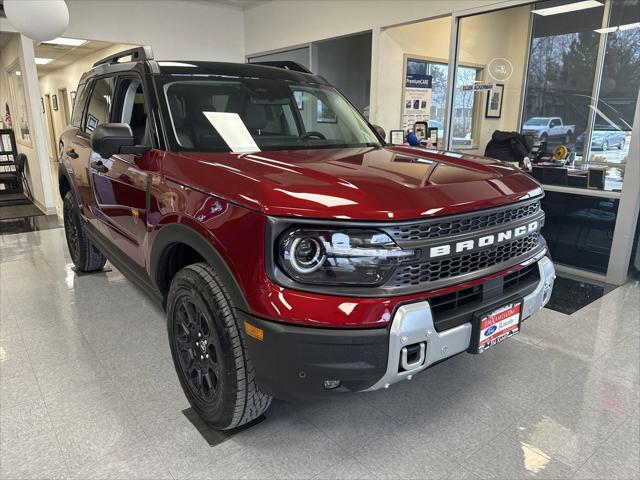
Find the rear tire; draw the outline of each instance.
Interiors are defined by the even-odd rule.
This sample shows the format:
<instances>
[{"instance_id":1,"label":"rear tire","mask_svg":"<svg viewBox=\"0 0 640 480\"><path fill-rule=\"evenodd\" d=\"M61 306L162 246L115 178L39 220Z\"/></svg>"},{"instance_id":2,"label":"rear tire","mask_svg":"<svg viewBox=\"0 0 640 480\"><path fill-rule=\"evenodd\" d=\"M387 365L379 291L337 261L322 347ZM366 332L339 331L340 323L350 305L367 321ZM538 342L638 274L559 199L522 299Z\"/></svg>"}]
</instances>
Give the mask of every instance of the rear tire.
<instances>
[{"instance_id":1,"label":"rear tire","mask_svg":"<svg viewBox=\"0 0 640 480\"><path fill-rule=\"evenodd\" d=\"M175 368L186 397L195 411L214 428L221 430L236 428L257 418L269 408L272 399L258 390L255 381L255 371L248 354L240 328L240 319L236 317L235 310L229 294L223 283L212 268L206 263L197 263L185 267L176 274L171 283L167 301L168 334Z\"/></svg>"},{"instance_id":2,"label":"rear tire","mask_svg":"<svg viewBox=\"0 0 640 480\"><path fill-rule=\"evenodd\" d=\"M104 266L107 259L91 242L86 235L79 212L75 198L70 190L64 196L63 207L64 226L69 253L76 268L82 272L91 272L101 270Z\"/></svg>"}]
</instances>

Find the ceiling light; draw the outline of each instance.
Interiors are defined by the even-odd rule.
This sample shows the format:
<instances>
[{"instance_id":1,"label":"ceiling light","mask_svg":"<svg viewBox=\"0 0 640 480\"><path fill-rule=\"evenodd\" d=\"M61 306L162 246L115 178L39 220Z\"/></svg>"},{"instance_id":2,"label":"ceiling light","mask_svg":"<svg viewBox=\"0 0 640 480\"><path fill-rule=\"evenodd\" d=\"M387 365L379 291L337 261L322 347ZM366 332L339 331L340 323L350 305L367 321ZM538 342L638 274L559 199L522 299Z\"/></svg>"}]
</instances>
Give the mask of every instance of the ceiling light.
<instances>
[{"instance_id":1,"label":"ceiling light","mask_svg":"<svg viewBox=\"0 0 640 480\"><path fill-rule=\"evenodd\" d=\"M612 33L618 31L624 31L633 29L638 28L640 28L640 22L636 22L638 23L627 24L618 26L607 27L609 28L595 29L594 31L601 34L610 33Z\"/></svg>"},{"instance_id":2,"label":"ceiling light","mask_svg":"<svg viewBox=\"0 0 640 480\"><path fill-rule=\"evenodd\" d=\"M544 16L554 15L559 14L591 8L600 7L603 5L602 2L594 0L586 0L574 3L553 7L539 9L533 10L533 13Z\"/></svg>"},{"instance_id":3,"label":"ceiling light","mask_svg":"<svg viewBox=\"0 0 640 480\"><path fill-rule=\"evenodd\" d=\"M599 34L612 33L618 30L618 27L616 26L612 27L598 29L593 30Z\"/></svg>"},{"instance_id":4,"label":"ceiling light","mask_svg":"<svg viewBox=\"0 0 640 480\"><path fill-rule=\"evenodd\" d=\"M617 28L622 31L627 30L638 28L640 28L640 22L635 23L623 25L621 25Z\"/></svg>"},{"instance_id":5,"label":"ceiling light","mask_svg":"<svg viewBox=\"0 0 640 480\"><path fill-rule=\"evenodd\" d=\"M79 46L84 44L88 42L87 40L61 37L59 37L52 40L44 41L41 43L50 44L70 46Z\"/></svg>"},{"instance_id":6,"label":"ceiling light","mask_svg":"<svg viewBox=\"0 0 640 480\"><path fill-rule=\"evenodd\" d=\"M36 57L35 60L36 65L45 65L54 60L50 58L40 58Z\"/></svg>"},{"instance_id":7,"label":"ceiling light","mask_svg":"<svg viewBox=\"0 0 640 480\"><path fill-rule=\"evenodd\" d=\"M15 71L15 75L17 76L21 76L21 72L19 71Z\"/></svg>"}]
</instances>

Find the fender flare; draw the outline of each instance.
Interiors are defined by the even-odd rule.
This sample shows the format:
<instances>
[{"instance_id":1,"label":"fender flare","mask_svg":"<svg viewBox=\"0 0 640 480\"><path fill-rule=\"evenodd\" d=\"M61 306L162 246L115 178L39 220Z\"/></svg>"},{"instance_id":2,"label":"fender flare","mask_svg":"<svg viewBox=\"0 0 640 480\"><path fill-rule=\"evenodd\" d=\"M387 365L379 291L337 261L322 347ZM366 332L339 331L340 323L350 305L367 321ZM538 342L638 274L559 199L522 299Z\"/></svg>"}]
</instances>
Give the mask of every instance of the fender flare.
<instances>
[{"instance_id":1,"label":"fender flare","mask_svg":"<svg viewBox=\"0 0 640 480\"><path fill-rule=\"evenodd\" d=\"M235 306L245 311L249 311L245 297L236 279L227 264L211 243L202 235L192 228L183 224L173 223L160 228L154 240L149 259L149 270L151 281L157 290L162 292L160 275L163 269L163 256L169 246L174 243L186 244L200 254L222 279L233 300Z\"/></svg>"}]
</instances>

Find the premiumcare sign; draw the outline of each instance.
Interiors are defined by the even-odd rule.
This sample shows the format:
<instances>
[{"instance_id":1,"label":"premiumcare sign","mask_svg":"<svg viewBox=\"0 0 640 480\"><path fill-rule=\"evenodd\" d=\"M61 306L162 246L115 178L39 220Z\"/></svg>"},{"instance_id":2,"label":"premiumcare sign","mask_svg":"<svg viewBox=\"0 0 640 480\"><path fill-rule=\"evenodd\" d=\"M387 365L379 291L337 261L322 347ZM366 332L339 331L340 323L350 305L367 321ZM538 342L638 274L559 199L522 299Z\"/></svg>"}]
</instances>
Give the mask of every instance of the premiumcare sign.
<instances>
[{"instance_id":1,"label":"premiumcare sign","mask_svg":"<svg viewBox=\"0 0 640 480\"><path fill-rule=\"evenodd\" d=\"M537 231L540 225L538 220L514 228L483 236L462 241L434 246L429 248L428 254L429 258L435 258L456 253L461 253L467 251L473 251L499 244L528 234Z\"/></svg>"}]
</instances>

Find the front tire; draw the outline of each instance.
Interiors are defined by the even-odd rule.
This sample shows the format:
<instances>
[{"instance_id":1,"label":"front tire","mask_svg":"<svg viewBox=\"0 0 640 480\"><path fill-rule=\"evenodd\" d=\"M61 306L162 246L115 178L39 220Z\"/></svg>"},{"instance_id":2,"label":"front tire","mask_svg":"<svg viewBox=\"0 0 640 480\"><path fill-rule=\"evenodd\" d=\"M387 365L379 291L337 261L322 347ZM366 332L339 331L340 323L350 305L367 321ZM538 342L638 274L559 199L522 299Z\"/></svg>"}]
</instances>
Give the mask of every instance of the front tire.
<instances>
[{"instance_id":1,"label":"front tire","mask_svg":"<svg viewBox=\"0 0 640 480\"><path fill-rule=\"evenodd\" d=\"M608 151L608 141L604 141L603 143L602 150L604 151Z\"/></svg>"},{"instance_id":2,"label":"front tire","mask_svg":"<svg viewBox=\"0 0 640 480\"><path fill-rule=\"evenodd\" d=\"M216 429L225 430L238 427L255 419L265 412L271 403L271 397L259 391L255 382L255 372L247 351L232 301L223 283L212 268L207 263L196 263L179 270L172 281L167 301L168 331L173 361L182 387L191 406L203 419Z\"/></svg>"},{"instance_id":3,"label":"front tire","mask_svg":"<svg viewBox=\"0 0 640 480\"><path fill-rule=\"evenodd\" d=\"M91 272L101 270L104 266L106 262L106 258L91 242L86 235L82 222L75 198L70 190L64 196L63 207L64 227L69 253L76 268L82 272Z\"/></svg>"}]
</instances>

